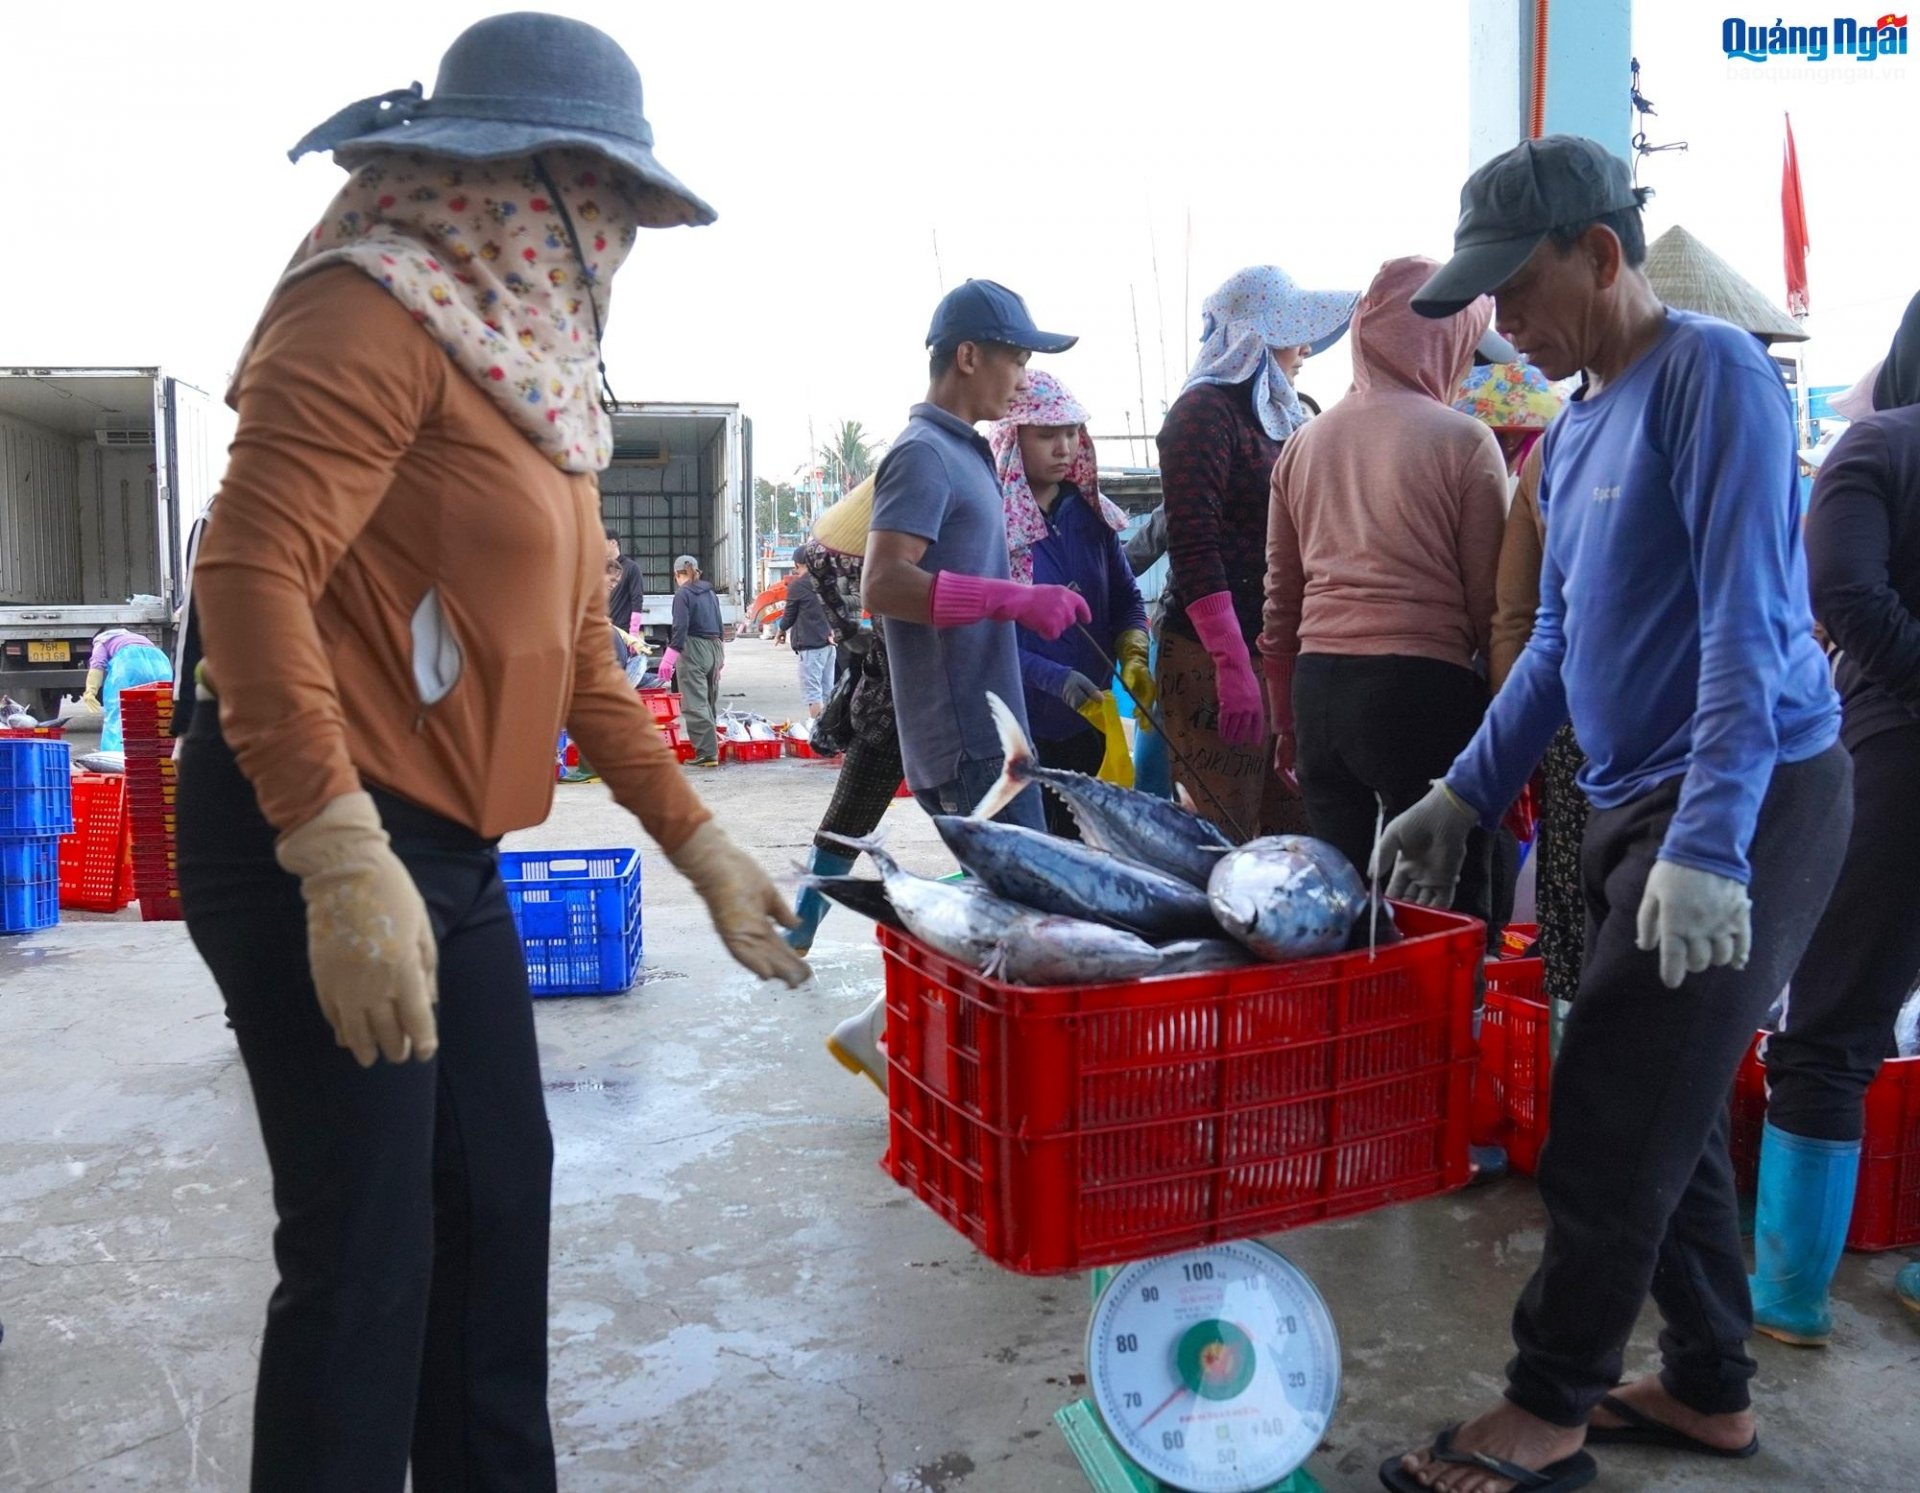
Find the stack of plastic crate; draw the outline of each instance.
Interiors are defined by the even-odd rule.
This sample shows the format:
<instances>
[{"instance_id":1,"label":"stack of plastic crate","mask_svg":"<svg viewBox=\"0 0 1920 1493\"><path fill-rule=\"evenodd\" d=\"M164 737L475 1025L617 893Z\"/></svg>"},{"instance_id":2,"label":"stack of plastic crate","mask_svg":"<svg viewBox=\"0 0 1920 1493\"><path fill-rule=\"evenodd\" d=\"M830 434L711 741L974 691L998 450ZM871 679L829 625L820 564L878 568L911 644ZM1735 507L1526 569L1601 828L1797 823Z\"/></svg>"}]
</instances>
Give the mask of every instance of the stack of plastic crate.
<instances>
[{"instance_id":1,"label":"stack of plastic crate","mask_svg":"<svg viewBox=\"0 0 1920 1493\"><path fill-rule=\"evenodd\" d=\"M73 829L69 750L60 739L0 738L0 933L18 934L52 926L59 922L59 850L61 837Z\"/></svg>"},{"instance_id":2,"label":"stack of plastic crate","mask_svg":"<svg viewBox=\"0 0 1920 1493\"><path fill-rule=\"evenodd\" d=\"M59 904L62 909L114 913L126 907L134 896L130 822L127 805L127 784L123 776L77 772L71 777L75 830L61 839L59 853Z\"/></svg>"},{"instance_id":3,"label":"stack of plastic crate","mask_svg":"<svg viewBox=\"0 0 1920 1493\"><path fill-rule=\"evenodd\" d=\"M178 920L181 916L176 874L176 765L172 757L172 685L160 683L124 689L120 695L123 724L128 799L133 839L134 881L143 920Z\"/></svg>"}]
</instances>

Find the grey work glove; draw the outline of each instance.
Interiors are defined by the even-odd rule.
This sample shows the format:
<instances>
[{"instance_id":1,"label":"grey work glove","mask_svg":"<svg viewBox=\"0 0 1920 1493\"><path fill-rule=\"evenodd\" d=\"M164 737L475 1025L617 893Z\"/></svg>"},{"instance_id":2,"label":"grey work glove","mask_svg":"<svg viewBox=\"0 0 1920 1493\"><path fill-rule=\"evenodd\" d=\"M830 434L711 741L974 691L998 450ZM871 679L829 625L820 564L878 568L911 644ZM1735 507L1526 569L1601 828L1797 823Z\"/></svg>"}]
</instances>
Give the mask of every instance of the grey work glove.
<instances>
[{"instance_id":1,"label":"grey work glove","mask_svg":"<svg viewBox=\"0 0 1920 1493\"><path fill-rule=\"evenodd\" d=\"M1058 697L1071 709L1078 711L1100 699L1101 691L1091 680L1079 672L1069 670L1057 689Z\"/></svg>"},{"instance_id":2,"label":"grey work glove","mask_svg":"<svg viewBox=\"0 0 1920 1493\"><path fill-rule=\"evenodd\" d=\"M1679 988L1687 974L1721 966L1745 969L1751 949L1751 902L1746 885L1732 879L1660 859L1649 874L1637 918L1637 946L1645 952L1658 950L1661 980L1669 988Z\"/></svg>"},{"instance_id":3,"label":"grey work glove","mask_svg":"<svg viewBox=\"0 0 1920 1493\"><path fill-rule=\"evenodd\" d=\"M790 986L800 986L813 976L809 966L775 931L775 923L791 929L799 925L798 917L758 863L738 848L713 819L702 823L684 843L668 854L668 859L687 878L706 905L718 933L733 959L762 978L779 978Z\"/></svg>"},{"instance_id":4,"label":"grey work glove","mask_svg":"<svg viewBox=\"0 0 1920 1493\"><path fill-rule=\"evenodd\" d=\"M281 837L275 848L280 866L300 879L307 915L309 964L319 1003L340 1047L347 1048L364 1068L382 1056L395 1063L429 1060L436 1051L437 948L426 906L409 872L393 852L374 803L366 792L355 792L332 799L314 819Z\"/></svg>"},{"instance_id":5,"label":"grey work glove","mask_svg":"<svg viewBox=\"0 0 1920 1493\"><path fill-rule=\"evenodd\" d=\"M1447 908L1452 902L1466 856L1468 838L1480 816L1441 780L1434 780L1428 794L1412 807L1388 822L1370 867L1375 878L1388 877L1388 896L1430 907Z\"/></svg>"}]
</instances>

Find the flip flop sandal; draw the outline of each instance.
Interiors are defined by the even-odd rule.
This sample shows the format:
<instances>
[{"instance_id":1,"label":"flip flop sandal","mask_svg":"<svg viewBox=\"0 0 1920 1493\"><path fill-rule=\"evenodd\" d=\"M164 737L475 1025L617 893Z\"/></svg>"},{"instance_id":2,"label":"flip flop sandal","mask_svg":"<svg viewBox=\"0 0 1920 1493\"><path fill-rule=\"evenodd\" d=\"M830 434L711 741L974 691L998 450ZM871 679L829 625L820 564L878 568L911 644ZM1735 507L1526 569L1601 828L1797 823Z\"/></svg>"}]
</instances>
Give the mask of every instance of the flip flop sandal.
<instances>
[{"instance_id":1,"label":"flip flop sandal","mask_svg":"<svg viewBox=\"0 0 1920 1493\"><path fill-rule=\"evenodd\" d=\"M1710 1444L1651 1418L1616 1396L1609 1394L1600 1400L1600 1406L1626 1424L1616 1427L1589 1426L1587 1437L1587 1445L1616 1446L1634 1446L1685 1452L1721 1459L1742 1459L1752 1457L1758 1452L1760 1443L1757 1434L1744 1448L1728 1449Z\"/></svg>"},{"instance_id":2,"label":"flip flop sandal","mask_svg":"<svg viewBox=\"0 0 1920 1493\"><path fill-rule=\"evenodd\" d=\"M1457 1423L1437 1433L1430 1452L1436 1462L1475 1467L1514 1483L1513 1493L1570 1493L1591 1483L1599 1472L1596 1460L1583 1450L1535 1471L1484 1453L1454 1450L1452 1442L1460 1427ZM1432 1493L1410 1473L1404 1471L1397 1456L1381 1464L1380 1482L1393 1493Z\"/></svg>"}]
</instances>

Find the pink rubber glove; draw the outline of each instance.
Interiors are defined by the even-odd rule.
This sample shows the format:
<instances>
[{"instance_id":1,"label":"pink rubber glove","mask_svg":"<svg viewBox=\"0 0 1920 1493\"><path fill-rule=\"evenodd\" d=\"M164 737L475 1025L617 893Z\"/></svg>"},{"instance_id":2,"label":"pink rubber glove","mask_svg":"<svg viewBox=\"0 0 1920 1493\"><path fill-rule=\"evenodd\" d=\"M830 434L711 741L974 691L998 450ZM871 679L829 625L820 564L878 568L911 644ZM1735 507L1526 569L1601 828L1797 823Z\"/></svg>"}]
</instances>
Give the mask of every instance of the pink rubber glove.
<instances>
[{"instance_id":1,"label":"pink rubber glove","mask_svg":"<svg viewBox=\"0 0 1920 1493\"><path fill-rule=\"evenodd\" d=\"M1091 611L1084 597L1068 588L1054 585L1029 585L944 571L935 575L931 601L931 619L936 627L960 627L984 620L1008 621L1025 626L1051 642L1075 623L1091 621Z\"/></svg>"},{"instance_id":2,"label":"pink rubber glove","mask_svg":"<svg viewBox=\"0 0 1920 1493\"><path fill-rule=\"evenodd\" d=\"M1284 658L1262 653L1262 671L1265 680L1268 717L1275 731L1274 770L1297 791L1295 721L1291 695L1296 655L1290 654Z\"/></svg>"},{"instance_id":3,"label":"pink rubber glove","mask_svg":"<svg viewBox=\"0 0 1920 1493\"><path fill-rule=\"evenodd\" d=\"M1253 670L1250 651L1241 632L1229 592L1220 591L1187 603L1187 613L1214 663L1219 706L1218 735L1230 745L1253 746L1263 743L1267 726L1262 687Z\"/></svg>"},{"instance_id":4,"label":"pink rubber glove","mask_svg":"<svg viewBox=\"0 0 1920 1493\"><path fill-rule=\"evenodd\" d=\"M657 674L660 685L664 688L670 684L679 655L678 650L668 647L663 653Z\"/></svg>"}]
</instances>

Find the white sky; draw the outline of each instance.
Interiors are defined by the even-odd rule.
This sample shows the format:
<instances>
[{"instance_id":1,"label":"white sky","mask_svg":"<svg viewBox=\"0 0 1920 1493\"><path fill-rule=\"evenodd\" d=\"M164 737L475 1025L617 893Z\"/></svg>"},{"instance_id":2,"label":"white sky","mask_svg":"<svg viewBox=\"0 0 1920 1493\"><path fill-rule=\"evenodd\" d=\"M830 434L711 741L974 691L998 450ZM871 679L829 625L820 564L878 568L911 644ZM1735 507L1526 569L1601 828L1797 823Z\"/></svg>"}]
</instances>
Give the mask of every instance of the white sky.
<instances>
[{"instance_id":1,"label":"white sky","mask_svg":"<svg viewBox=\"0 0 1920 1493\"><path fill-rule=\"evenodd\" d=\"M1131 292L1137 300L1148 426L1182 380L1205 292L1243 263L1278 262L1308 286L1361 288L1384 257L1446 252L1467 161L1466 0L1379 0L1363 7L1312 0L1181 0L1149 9L1096 0L944 7L852 0L751 4L548 2L614 33L640 63L660 159L720 209L716 227L648 233L616 283L608 362L621 397L740 401L755 420L758 474L785 476L841 417L891 436L925 386L923 332L938 291L934 235L947 287L972 274L1021 290L1043 328L1080 333L1082 345L1050 363L1110 433L1141 424ZM216 390L286 256L342 179L324 157L287 165L284 148L346 101L432 77L443 47L468 22L509 5L432 0L359 6L100 2L10 5L0 55L0 284L8 288L0 364L159 364ZM1634 34L1658 141L1685 137L1693 149L1649 160L1650 236L1680 221L1773 297L1784 298L1779 196L1782 109L1792 110L1812 229L1810 381L1847 384L1881 353L1920 276L1920 196L1911 188L1920 55L1896 81L1885 64L1825 63L1816 82L1722 57L1718 28L1731 0L1640 0ZM1329 403L1348 378L1344 345L1307 366L1301 386Z\"/></svg>"}]
</instances>

